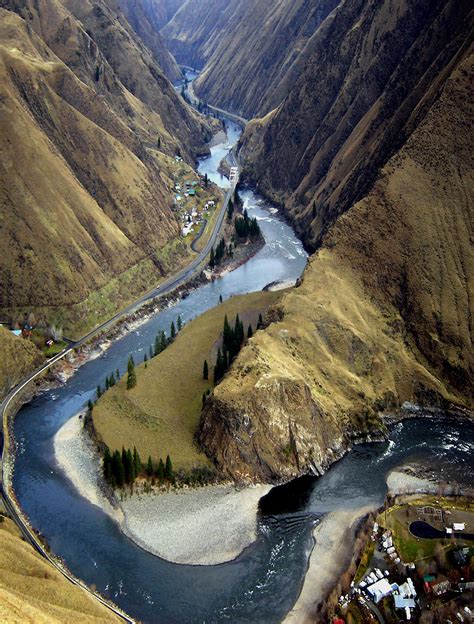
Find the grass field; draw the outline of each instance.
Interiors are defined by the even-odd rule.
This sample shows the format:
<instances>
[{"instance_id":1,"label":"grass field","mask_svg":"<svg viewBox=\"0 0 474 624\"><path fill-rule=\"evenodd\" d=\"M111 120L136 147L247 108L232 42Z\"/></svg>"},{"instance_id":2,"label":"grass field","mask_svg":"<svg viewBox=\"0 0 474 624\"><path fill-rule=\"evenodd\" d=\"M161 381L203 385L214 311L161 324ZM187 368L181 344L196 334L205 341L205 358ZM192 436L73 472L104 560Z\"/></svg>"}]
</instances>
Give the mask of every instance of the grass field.
<instances>
[{"instance_id":1,"label":"grass field","mask_svg":"<svg viewBox=\"0 0 474 624\"><path fill-rule=\"evenodd\" d=\"M255 328L259 313L263 313L281 297L281 292L260 292L231 298L186 325L171 345L162 353L148 362L147 369L143 364L137 367L137 387L127 391L125 378L103 395L93 410L94 424L98 435L112 450L136 446L144 462L150 454L155 463L170 454L174 468L188 470L208 464L208 460L195 443L194 438L200 417L203 393L213 388L212 376L217 350L220 344L224 315L232 322L238 312L246 329L250 323ZM202 379L203 362L206 358L209 364L209 382Z\"/></svg>"},{"instance_id":2,"label":"grass field","mask_svg":"<svg viewBox=\"0 0 474 624\"><path fill-rule=\"evenodd\" d=\"M31 341L15 336L10 332L2 327L0 327L0 398L6 394L10 388L24 376L41 364L44 359L42 354Z\"/></svg>"},{"instance_id":3,"label":"grass field","mask_svg":"<svg viewBox=\"0 0 474 624\"><path fill-rule=\"evenodd\" d=\"M32 621L36 624L62 623L66 624L75 623L82 624L91 623L120 622L118 618L79 588L69 582L28 544L23 540L19 531L11 520L0 516L0 621L10 624L21 624Z\"/></svg>"}]
</instances>

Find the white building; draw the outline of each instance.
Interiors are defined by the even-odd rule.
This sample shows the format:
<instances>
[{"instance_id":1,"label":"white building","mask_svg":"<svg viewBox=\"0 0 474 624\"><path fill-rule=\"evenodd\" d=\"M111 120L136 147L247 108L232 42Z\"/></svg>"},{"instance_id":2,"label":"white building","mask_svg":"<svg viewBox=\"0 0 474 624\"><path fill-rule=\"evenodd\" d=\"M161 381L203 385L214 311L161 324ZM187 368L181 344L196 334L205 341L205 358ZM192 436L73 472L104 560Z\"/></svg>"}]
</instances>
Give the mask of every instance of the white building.
<instances>
[{"instance_id":1,"label":"white building","mask_svg":"<svg viewBox=\"0 0 474 624\"><path fill-rule=\"evenodd\" d=\"M373 601L377 603L384 598L392 594L394 590L393 590L392 586L386 578L384 578L371 585L367 590L372 597Z\"/></svg>"}]
</instances>

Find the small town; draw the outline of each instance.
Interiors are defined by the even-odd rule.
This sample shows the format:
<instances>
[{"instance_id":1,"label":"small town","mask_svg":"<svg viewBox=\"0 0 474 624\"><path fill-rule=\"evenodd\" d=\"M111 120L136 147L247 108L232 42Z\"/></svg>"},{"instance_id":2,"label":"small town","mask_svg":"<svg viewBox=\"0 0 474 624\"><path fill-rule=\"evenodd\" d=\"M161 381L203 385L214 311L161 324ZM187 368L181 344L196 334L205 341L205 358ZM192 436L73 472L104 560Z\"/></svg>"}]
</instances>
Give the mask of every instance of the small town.
<instances>
[{"instance_id":1,"label":"small town","mask_svg":"<svg viewBox=\"0 0 474 624\"><path fill-rule=\"evenodd\" d=\"M369 525L367 544L361 555L358 568L347 592L339 596L333 624L353 623L370 621L384 623L409 621L422 623L441 622L449 624L474 622L473 594L474 588L474 518L471 500L460 501L447 498L432 500L415 500L411 497L404 497L382 511Z\"/></svg>"}]
</instances>

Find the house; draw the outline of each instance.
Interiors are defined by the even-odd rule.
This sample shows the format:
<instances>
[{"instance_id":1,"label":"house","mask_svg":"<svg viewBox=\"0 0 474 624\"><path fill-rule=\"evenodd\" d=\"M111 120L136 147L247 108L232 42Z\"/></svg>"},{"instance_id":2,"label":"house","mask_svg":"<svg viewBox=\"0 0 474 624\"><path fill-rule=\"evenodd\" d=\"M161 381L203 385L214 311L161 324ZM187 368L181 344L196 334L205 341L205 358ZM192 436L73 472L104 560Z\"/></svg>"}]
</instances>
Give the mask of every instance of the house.
<instances>
[{"instance_id":1,"label":"house","mask_svg":"<svg viewBox=\"0 0 474 624\"><path fill-rule=\"evenodd\" d=\"M367 590L371 596L374 602L377 603L384 598L392 594L394 590L392 586L385 577L370 586Z\"/></svg>"},{"instance_id":2,"label":"house","mask_svg":"<svg viewBox=\"0 0 474 624\"><path fill-rule=\"evenodd\" d=\"M411 609L415 609L416 607L415 600L412 598L406 598L399 595L394 595L395 607L397 609L404 609L408 608Z\"/></svg>"},{"instance_id":3,"label":"house","mask_svg":"<svg viewBox=\"0 0 474 624\"><path fill-rule=\"evenodd\" d=\"M194 196L196 195L196 191L194 189L190 189L188 192L189 197L190 196Z\"/></svg>"},{"instance_id":4,"label":"house","mask_svg":"<svg viewBox=\"0 0 474 624\"><path fill-rule=\"evenodd\" d=\"M464 531L465 529L465 523L453 523L453 531Z\"/></svg>"},{"instance_id":5,"label":"house","mask_svg":"<svg viewBox=\"0 0 474 624\"><path fill-rule=\"evenodd\" d=\"M451 585L449 580L444 580L434 584L431 584L431 589L434 595L438 596L446 593L450 590L451 586Z\"/></svg>"}]
</instances>

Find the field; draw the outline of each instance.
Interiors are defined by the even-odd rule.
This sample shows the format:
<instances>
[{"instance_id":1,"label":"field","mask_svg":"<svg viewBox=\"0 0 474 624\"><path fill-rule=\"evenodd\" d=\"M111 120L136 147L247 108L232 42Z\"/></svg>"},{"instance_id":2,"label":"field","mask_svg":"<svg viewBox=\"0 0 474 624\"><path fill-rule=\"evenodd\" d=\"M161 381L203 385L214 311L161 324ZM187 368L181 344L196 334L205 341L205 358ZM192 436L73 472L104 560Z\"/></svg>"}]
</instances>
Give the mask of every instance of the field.
<instances>
[{"instance_id":1,"label":"field","mask_svg":"<svg viewBox=\"0 0 474 624\"><path fill-rule=\"evenodd\" d=\"M22 538L17 528L11 520L0 516L0 621L10 624L18 624L31 621L36 624L59 623L92 623L119 622L118 618L79 588L72 585L28 544Z\"/></svg>"},{"instance_id":2,"label":"field","mask_svg":"<svg viewBox=\"0 0 474 624\"><path fill-rule=\"evenodd\" d=\"M232 322L238 312L246 329L251 323L254 330L259 313L263 313L281 297L281 292L259 292L230 299L186 325L167 349L149 362L146 368L143 364L137 367L137 387L127 391L125 378L103 395L95 407L93 413L94 423L98 436L108 445L111 450L136 446L144 462L150 454L154 462L170 454L174 468L187 470L208 464L207 458L196 445L194 438L200 417L203 393L213 388L212 376L217 350L220 344L224 315ZM202 371L205 358L209 364L209 381L203 381Z\"/></svg>"}]
</instances>

